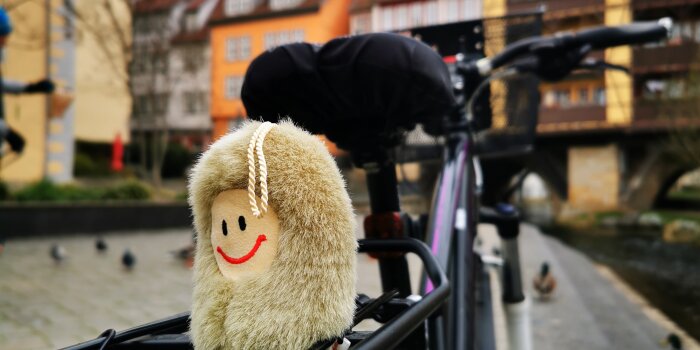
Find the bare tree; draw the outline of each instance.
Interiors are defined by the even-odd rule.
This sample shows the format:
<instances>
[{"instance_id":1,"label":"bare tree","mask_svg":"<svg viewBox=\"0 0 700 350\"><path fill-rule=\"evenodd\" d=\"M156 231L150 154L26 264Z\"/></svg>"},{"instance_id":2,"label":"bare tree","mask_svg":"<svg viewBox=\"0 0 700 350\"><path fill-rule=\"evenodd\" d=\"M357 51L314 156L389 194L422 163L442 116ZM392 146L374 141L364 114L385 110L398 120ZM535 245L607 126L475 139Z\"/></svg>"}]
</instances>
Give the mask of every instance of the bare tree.
<instances>
[{"instance_id":1,"label":"bare tree","mask_svg":"<svg viewBox=\"0 0 700 350\"><path fill-rule=\"evenodd\" d=\"M66 8L76 19L76 28L80 38L92 36L107 66L124 85L132 100L132 130L139 147L139 173L141 177L149 178L155 187L161 187L161 171L170 133L166 122L167 108L167 94L172 79L169 73L168 60L171 46L170 41L177 28L174 23L169 9L150 9L148 0L80 0L78 7L74 1L66 1Z\"/></svg>"},{"instance_id":2,"label":"bare tree","mask_svg":"<svg viewBox=\"0 0 700 350\"><path fill-rule=\"evenodd\" d=\"M672 157L674 161L687 168L696 168L700 166L700 57L699 52L693 54L696 58L690 62L690 71L681 75L672 75L659 79L651 79L644 81L643 92L641 103L650 113L651 117L665 124L668 129L668 138L665 149L666 153Z\"/></svg>"}]
</instances>

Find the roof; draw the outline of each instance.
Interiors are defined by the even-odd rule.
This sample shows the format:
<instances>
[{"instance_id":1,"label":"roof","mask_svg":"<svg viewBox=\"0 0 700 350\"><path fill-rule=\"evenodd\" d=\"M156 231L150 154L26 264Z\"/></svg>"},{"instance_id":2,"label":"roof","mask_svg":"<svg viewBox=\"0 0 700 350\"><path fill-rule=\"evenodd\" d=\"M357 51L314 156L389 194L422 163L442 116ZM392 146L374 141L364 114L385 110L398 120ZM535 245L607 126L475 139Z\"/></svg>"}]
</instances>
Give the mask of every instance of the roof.
<instances>
[{"instance_id":1,"label":"roof","mask_svg":"<svg viewBox=\"0 0 700 350\"><path fill-rule=\"evenodd\" d=\"M207 41L209 38L209 29L205 27L197 31L191 32L183 31L174 36L171 40L172 43L176 45L178 44L182 44L199 43Z\"/></svg>"},{"instance_id":2,"label":"roof","mask_svg":"<svg viewBox=\"0 0 700 350\"><path fill-rule=\"evenodd\" d=\"M365 10L369 10L374 4L381 5L391 5L395 4L412 3L425 2L428 0L351 0L351 5L350 3L349 9L350 13L357 13Z\"/></svg>"},{"instance_id":3,"label":"roof","mask_svg":"<svg viewBox=\"0 0 700 350\"><path fill-rule=\"evenodd\" d=\"M194 12L198 10L200 6L201 6L208 0L190 0L186 7L185 11L188 12Z\"/></svg>"},{"instance_id":4,"label":"roof","mask_svg":"<svg viewBox=\"0 0 700 350\"><path fill-rule=\"evenodd\" d=\"M178 3L181 1L179 0L138 0L134 5L133 9L134 13L142 14L160 12L169 10Z\"/></svg>"},{"instance_id":5,"label":"roof","mask_svg":"<svg viewBox=\"0 0 700 350\"><path fill-rule=\"evenodd\" d=\"M318 11L323 0L302 0L302 3L294 7L281 10L274 10L270 8L269 1L262 1L250 12L233 16L227 16L224 12L224 1L219 1L210 18L209 24L214 25L236 23L262 19L279 17L302 14Z\"/></svg>"},{"instance_id":6,"label":"roof","mask_svg":"<svg viewBox=\"0 0 700 350\"><path fill-rule=\"evenodd\" d=\"M352 13L359 12L361 11L370 9L375 2L375 0L352 0L350 4L349 11Z\"/></svg>"}]
</instances>

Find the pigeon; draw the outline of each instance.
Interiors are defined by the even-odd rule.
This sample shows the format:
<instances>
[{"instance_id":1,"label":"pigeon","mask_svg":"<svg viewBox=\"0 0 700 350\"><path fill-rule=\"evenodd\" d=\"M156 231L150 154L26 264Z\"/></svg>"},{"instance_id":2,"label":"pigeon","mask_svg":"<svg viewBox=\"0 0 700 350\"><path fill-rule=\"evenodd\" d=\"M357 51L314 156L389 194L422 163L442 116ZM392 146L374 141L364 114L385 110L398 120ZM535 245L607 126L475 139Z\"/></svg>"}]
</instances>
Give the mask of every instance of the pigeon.
<instances>
[{"instance_id":1,"label":"pigeon","mask_svg":"<svg viewBox=\"0 0 700 350\"><path fill-rule=\"evenodd\" d=\"M549 268L549 264L547 262L543 262L541 266L539 274L533 279L533 285L534 289L538 292L540 299L544 299L550 297L556 287L556 279L552 275Z\"/></svg>"},{"instance_id":2,"label":"pigeon","mask_svg":"<svg viewBox=\"0 0 700 350\"><path fill-rule=\"evenodd\" d=\"M108 247L107 244L102 237L98 237L95 243L95 246L98 252L100 253L104 253L106 252Z\"/></svg>"},{"instance_id":3,"label":"pigeon","mask_svg":"<svg viewBox=\"0 0 700 350\"><path fill-rule=\"evenodd\" d=\"M195 248L194 244L193 244L174 251L169 252L174 255L174 257L182 260L185 266L190 267L193 265L194 254Z\"/></svg>"},{"instance_id":4,"label":"pigeon","mask_svg":"<svg viewBox=\"0 0 700 350\"><path fill-rule=\"evenodd\" d=\"M127 270L131 270L134 266L136 262L136 258L132 252L127 248L122 256L122 263Z\"/></svg>"},{"instance_id":5,"label":"pigeon","mask_svg":"<svg viewBox=\"0 0 700 350\"><path fill-rule=\"evenodd\" d=\"M682 341L680 337L676 334L674 333L669 333L667 337L661 341L661 345L665 348L669 346L670 346L670 349L675 350L682 350L683 348Z\"/></svg>"},{"instance_id":6,"label":"pigeon","mask_svg":"<svg viewBox=\"0 0 700 350\"><path fill-rule=\"evenodd\" d=\"M62 261L66 259L66 253L65 249L61 246L55 244L51 247L50 254L52 258L57 264L62 262Z\"/></svg>"}]
</instances>

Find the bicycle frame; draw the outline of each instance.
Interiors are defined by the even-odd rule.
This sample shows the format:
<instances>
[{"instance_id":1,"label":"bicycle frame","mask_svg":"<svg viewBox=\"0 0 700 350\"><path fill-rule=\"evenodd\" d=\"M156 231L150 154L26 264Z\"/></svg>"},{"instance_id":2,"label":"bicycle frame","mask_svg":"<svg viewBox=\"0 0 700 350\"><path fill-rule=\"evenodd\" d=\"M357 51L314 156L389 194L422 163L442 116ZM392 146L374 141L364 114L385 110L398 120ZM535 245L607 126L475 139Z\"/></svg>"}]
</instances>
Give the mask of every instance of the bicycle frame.
<instances>
[{"instance_id":1,"label":"bicycle frame","mask_svg":"<svg viewBox=\"0 0 700 350\"><path fill-rule=\"evenodd\" d=\"M444 163L436 186L426 239L427 243L441 268L448 272L451 286L450 302L442 307L442 312L431 319L427 324L428 339L431 349L469 349L474 348L476 336L474 327L476 316L476 256L472 248L476 236L477 208L475 172L473 164L473 144L467 129L456 128L446 134L447 140L444 150ZM372 221L383 215L400 211L394 166L392 162L386 162L382 165L372 162L364 165L366 170L371 210L372 214L366 219L366 229L368 228L367 221ZM404 257L380 257L379 261L383 291L387 291L396 288L404 294L411 293L407 266ZM421 294L430 293L434 288L433 283L424 280ZM415 341L405 345L411 348L421 348ZM366 232L367 237L376 237L376 233Z\"/></svg>"},{"instance_id":2,"label":"bicycle frame","mask_svg":"<svg viewBox=\"0 0 700 350\"><path fill-rule=\"evenodd\" d=\"M474 256L471 249L476 232L476 219L474 213L474 170L472 166L470 153L472 144L465 131L453 132L445 148L444 165L436 187L436 191L429 223L427 242L443 268L447 271L452 283L452 291L448 311L446 335L449 349L465 349L472 348L474 344L474 328L469 326L474 324L475 316L474 312L475 298ZM432 284L428 283L425 287L426 292L432 290Z\"/></svg>"}]
</instances>

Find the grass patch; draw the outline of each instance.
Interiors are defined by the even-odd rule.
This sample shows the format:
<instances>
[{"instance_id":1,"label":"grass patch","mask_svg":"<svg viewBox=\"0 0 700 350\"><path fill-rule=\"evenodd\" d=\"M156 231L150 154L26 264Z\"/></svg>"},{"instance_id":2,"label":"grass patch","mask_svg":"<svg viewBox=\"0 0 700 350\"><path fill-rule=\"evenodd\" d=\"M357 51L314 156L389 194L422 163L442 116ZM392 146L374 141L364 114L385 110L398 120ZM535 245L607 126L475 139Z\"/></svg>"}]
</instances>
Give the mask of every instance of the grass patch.
<instances>
[{"instance_id":1,"label":"grass patch","mask_svg":"<svg viewBox=\"0 0 700 350\"><path fill-rule=\"evenodd\" d=\"M657 213L662 219L664 225L672 221L677 220L685 220L694 221L700 224L700 213L691 212L683 211L660 210L658 211L650 211L650 213Z\"/></svg>"}]
</instances>

